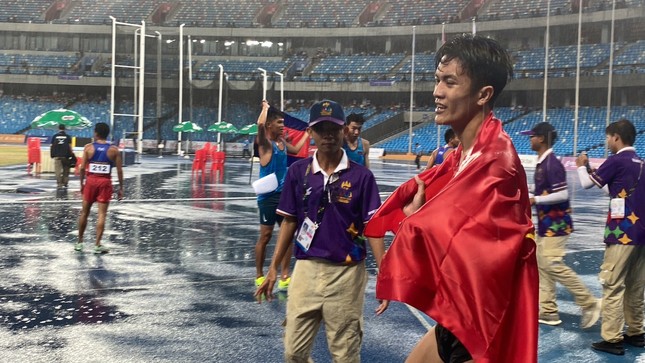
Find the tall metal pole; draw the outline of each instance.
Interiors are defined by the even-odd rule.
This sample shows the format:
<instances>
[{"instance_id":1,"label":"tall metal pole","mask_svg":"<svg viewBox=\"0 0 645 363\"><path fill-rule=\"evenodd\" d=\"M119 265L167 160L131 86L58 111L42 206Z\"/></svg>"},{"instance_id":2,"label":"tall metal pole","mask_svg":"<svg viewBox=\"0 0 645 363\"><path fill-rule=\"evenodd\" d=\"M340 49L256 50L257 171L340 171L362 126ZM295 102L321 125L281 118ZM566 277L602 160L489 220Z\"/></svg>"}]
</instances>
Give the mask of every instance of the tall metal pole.
<instances>
[{"instance_id":1,"label":"tall metal pole","mask_svg":"<svg viewBox=\"0 0 645 363\"><path fill-rule=\"evenodd\" d=\"M280 111L284 111L284 86L283 88L284 77L283 73L277 72L273 72L280 77Z\"/></svg>"},{"instance_id":2,"label":"tall metal pole","mask_svg":"<svg viewBox=\"0 0 645 363\"><path fill-rule=\"evenodd\" d=\"M267 72L265 69L261 68L256 68L263 73L263 95L262 100L266 100L267 82Z\"/></svg>"},{"instance_id":3,"label":"tall metal pole","mask_svg":"<svg viewBox=\"0 0 645 363\"><path fill-rule=\"evenodd\" d=\"M575 96L574 121L574 137L573 152L573 156L577 156L578 127L579 117L579 104L580 72L581 50L581 36L582 14L583 1L579 0L578 28L577 53L576 73Z\"/></svg>"},{"instance_id":4,"label":"tall metal pole","mask_svg":"<svg viewBox=\"0 0 645 363\"><path fill-rule=\"evenodd\" d=\"M547 15L546 19L545 42L544 74L543 105L543 110L542 121L545 122L547 121L547 107L548 85L548 70L549 64L550 30L550 9L551 1L549 0L547 2Z\"/></svg>"},{"instance_id":5,"label":"tall metal pole","mask_svg":"<svg viewBox=\"0 0 645 363\"><path fill-rule=\"evenodd\" d=\"M615 19L615 11L616 1L614 0L612 2L611 24L610 39L610 47L609 66L608 85L607 100L606 123L606 127L608 127L611 119L611 102L612 98L613 78L613 72L614 50L614 41ZM608 150L607 139L605 139L604 157L607 158L608 154Z\"/></svg>"},{"instance_id":6,"label":"tall metal pole","mask_svg":"<svg viewBox=\"0 0 645 363\"><path fill-rule=\"evenodd\" d=\"M157 35L157 58L156 91L156 117L157 145L161 144L161 128L160 121L162 110L161 104L162 102L161 98L162 98L161 76L162 68L162 60L161 56L162 52L162 34L158 31L154 31ZM162 157L162 150L160 150L160 157Z\"/></svg>"},{"instance_id":7,"label":"tall metal pole","mask_svg":"<svg viewBox=\"0 0 645 363\"><path fill-rule=\"evenodd\" d=\"M109 16L112 21L112 52L111 75L111 89L110 96L111 100L110 105L110 129L113 130L114 128L115 94L116 72L116 18L112 16Z\"/></svg>"},{"instance_id":8,"label":"tall metal pole","mask_svg":"<svg viewBox=\"0 0 645 363\"><path fill-rule=\"evenodd\" d=\"M179 98L178 119L178 123L181 124L183 120L183 29L186 24L181 24L179 28ZM181 155L181 143L182 133L178 131L178 154Z\"/></svg>"},{"instance_id":9,"label":"tall metal pole","mask_svg":"<svg viewBox=\"0 0 645 363\"><path fill-rule=\"evenodd\" d=\"M412 26L412 46L411 69L410 92L410 100L409 123L409 142L408 153L412 154L412 142L413 134L412 130L413 118L414 89L415 64L415 46L416 26Z\"/></svg>"},{"instance_id":10,"label":"tall metal pole","mask_svg":"<svg viewBox=\"0 0 645 363\"><path fill-rule=\"evenodd\" d=\"M188 52L188 63L189 61L188 67L189 89L189 113L190 121L194 123L193 114L193 104L192 73L192 43L191 36L189 35L187 36L188 42L187 50ZM188 158L190 139L190 133L187 138L185 149L185 157Z\"/></svg>"},{"instance_id":11,"label":"tall metal pole","mask_svg":"<svg viewBox=\"0 0 645 363\"><path fill-rule=\"evenodd\" d=\"M218 67L220 71L219 78L219 87L218 110L218 123L222 121L222 111L223 105L222 103L223 85L224 70L222 65L218 63ZM222 151L220 150L221 146L221 133L218 132L217 137L217 151Z\"/></svg>"},{"instance_id":12,"label":"tall metal pole","mask_svg":"<svg viewBox=\"0 0 645 363\"><path fill-rule=\"evenodd\" d=\"M144 118L144 95L145 91L144 87L145 81L145 49L146 27L145 21L141 21L141 32L139 42L139 52L140 66L139 73L138 106L138 125L137 132L138 130L137 145L137 155L140 157L142 154L143 128Z\"/></svg>"}]
</instances>

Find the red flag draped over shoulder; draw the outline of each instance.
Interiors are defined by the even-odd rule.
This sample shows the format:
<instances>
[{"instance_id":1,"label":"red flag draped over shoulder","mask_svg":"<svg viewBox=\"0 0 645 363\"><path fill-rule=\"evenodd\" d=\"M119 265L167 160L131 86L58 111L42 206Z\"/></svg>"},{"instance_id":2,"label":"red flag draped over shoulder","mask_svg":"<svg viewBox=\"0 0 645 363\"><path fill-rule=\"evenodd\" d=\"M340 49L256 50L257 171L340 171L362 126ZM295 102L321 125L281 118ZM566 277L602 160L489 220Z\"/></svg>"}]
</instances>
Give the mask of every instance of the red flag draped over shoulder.
<instances>
[{"instance_id":1,"label":"red flag draped over shoulder","mask_svg":"<svg viewBox=\"0 0 645 363\"><path fill-rule=\"evenodd\" d=\"M483 123L471 155L464 160L464 166L460 172L458 163L463 150L461 146L439 166L419 175L426 185L426 202L418 211L406 218L402 211L403 206L411 200L417 189L416 183L413 179L400 186L385 202L366 226L365 235L372 237L382 237L388 230L397 233L382 262L377 281L377 298L404 302L421 310L452 332L465 346L476 362L515 363L537 363L538 309L538 278L532 222L525 173L508 135L503 132L501 124L491 113Z\"/></svg>"}]
</instances>

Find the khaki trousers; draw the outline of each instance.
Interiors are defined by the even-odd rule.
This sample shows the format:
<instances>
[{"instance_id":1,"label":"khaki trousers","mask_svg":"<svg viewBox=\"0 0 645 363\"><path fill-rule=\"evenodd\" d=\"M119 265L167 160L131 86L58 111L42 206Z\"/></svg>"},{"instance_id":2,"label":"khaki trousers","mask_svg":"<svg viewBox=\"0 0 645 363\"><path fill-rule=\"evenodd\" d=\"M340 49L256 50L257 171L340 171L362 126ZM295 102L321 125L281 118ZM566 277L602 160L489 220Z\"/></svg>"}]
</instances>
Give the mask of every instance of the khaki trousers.
<instances>
[{"instance_id":1,"label":"khaki trousers","mask_svg":"<svg viewBox=\"0 0 645 363\"><path fill-rule=\"evenodd\" d=\"M644 333L643 324L645 303L644 299L645 287L645 246L625 245L606 245L603 263L599 275L599 279L603 289L602 317L601 334L603 340L610 342L618 342L623 340L623 329L626 322L627 326L626 334L631 336Z\"/></svg>"},{"instance_id":2,"label":"khaki trousers","mask_svg":"<svg viewBox=\"0 0 645 363\"><path fill-rule=\"evenodd\" d=\"M70 168L69 167L68 158L64 157L54 157L54 163L55 173L57 181L57 187L60 187L68 185Z\"/></svg>"},{"instance_id":3,"label":"khaki trousers","mask_svg":"<svg viewBox=\"0 0 645 363\"><path fill-rule=\"evenodd\" d=\"M309 358L315 338L319 330L320 324L324 321L328 347L333 361L345 363L360 362L360 354L363 332L363 317L364 295L367 278L364 262L349 266L333 264L318 260L298 260L294 268L288 294L285 334L285 362L311 362Z\"/></svg>"},{"instance_id":4,"label":"khaki trousers","mask_svg":"<svg viewBox=\"0 0 645 363\"><path fill-rule=\"evenodd\" d=\"M576 304L583 308L589 308L594 306L596 299L575 272L563 262L563 258L565 255L565 246L569 236L547 237L538 236L536 241L537 245L537 259L539 274L539 289L540 315L558 315L558 307L556 301L556 281L568 289L573 296Z\"/></svg>"}]
</instances>

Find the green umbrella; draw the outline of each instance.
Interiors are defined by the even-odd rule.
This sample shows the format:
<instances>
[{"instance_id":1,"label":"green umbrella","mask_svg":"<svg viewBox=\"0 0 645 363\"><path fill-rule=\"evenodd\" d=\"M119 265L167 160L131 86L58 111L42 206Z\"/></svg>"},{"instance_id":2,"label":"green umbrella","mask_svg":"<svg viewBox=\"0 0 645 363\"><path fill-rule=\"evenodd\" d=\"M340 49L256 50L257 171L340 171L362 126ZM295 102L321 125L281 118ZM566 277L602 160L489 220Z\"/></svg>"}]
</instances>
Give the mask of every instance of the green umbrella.
<instances>
[{"instance_id":1,"label":"green umbrella","mask_svg":"<svg viewBox=\"0 0 645 363\"><path fill-rule=\"evenodd\" d=\"M209 131L221 133L237 133L238 131L236 127L230 123L223 121L221 121L209 126L207 130Z\"/></svg>"},{"instance_id":2,"label":"green umbrella","mask_svg":"<svg viewBox=\"0 0 645 363\"><path fill-rule=\"evenodd\" d=\"M36 117L31 123L31 128L57 128L60 124L65 125L66 128L71 129L83 129L92 126L92 122L85 117L74 111L65 109L58 109L54 110L51 110Z\"/></svg>"},{"instance_id":3,"label":"green umbrella","mask_svg":"<svg viewBox=\"0 0 645 363\"><path fill-rule=\"evenodd\" d=\"M188 133L199 132L203 131L202 127L190 121L184 121L174 126L173 129L174 132L181 132ZM185 157L188 158L189 144L190 143L189 136L187 136L186 148L185 153Z\"/></svg>"},{"instance_id":4,"label":"green umbrella","mask_svg":"<svg viewBox=\"0 0 645 363\"><path fill-rule=\"evenodd\" d=\"M257 135L258 131L258 127L257 124L250 124L252 125L247 125L241 128L239 131L240 134L251 135Z\"/></svg>"},{"instance_id":5,"label":"green umbrella","mask_svg":"<svg viewBox=\"0 0 645 363\"><path fill-rule=\"evenodd\" d=\"M199 132L203 130L200 126L190 121L184 121L174 126L173 129L174 132Z\"/></svg>"}]
</instances>

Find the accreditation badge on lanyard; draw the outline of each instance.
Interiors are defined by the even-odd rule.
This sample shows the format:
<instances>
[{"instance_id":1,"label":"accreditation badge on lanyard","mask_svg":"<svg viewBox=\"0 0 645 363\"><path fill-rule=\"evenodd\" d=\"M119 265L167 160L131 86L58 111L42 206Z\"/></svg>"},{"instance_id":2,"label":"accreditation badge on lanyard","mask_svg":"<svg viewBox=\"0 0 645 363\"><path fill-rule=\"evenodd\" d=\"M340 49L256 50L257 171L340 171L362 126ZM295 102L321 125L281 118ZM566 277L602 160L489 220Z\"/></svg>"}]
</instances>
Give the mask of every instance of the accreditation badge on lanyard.
<instances>
[{"instance_id":1,"label":"accreditation badge on lanyard","mask_svg":"<svg viewBox=\"0 0 645 363\"><path fill-rule=\"evenodd\" d=\"M318 226L318 224L314 222L308 217L306 217L302 224L298 233L296 237L296 241L301 248L302 248L304 252L307 252L311 244Z\"/></svg>"},{"instance_id":2,"label":"accreditation badge on lanyard","mask_svg":"<svg viewBox=\"0 0 645 363\"><path fill-rule=\"evenodd\" d=\"M610 217L613 219L621 219L625 218L625 199L623 198L612 198L610 201Z\"/></svg>"}]
</instances>

